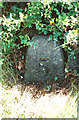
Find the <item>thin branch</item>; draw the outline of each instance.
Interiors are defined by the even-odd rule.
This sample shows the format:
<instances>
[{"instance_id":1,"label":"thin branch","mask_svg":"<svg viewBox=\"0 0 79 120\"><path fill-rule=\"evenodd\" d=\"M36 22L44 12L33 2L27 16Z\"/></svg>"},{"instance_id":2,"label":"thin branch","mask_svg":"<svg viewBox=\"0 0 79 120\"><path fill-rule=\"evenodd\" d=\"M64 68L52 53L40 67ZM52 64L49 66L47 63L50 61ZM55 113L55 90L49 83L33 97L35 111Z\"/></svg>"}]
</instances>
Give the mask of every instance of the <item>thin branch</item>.
<instances>
[{"instance_id":1,"label":"thin branch","mask_svg":"<svg viewBox=\"0 0 79 120\"><path fill-rule=\"evenodd\" d=\"M53 50L54 50L61 47L65 45L67 45L73 42L74 41L69 41L71 42L65 43L59 46L54 48Z\"/></svg>"}]
</instances>

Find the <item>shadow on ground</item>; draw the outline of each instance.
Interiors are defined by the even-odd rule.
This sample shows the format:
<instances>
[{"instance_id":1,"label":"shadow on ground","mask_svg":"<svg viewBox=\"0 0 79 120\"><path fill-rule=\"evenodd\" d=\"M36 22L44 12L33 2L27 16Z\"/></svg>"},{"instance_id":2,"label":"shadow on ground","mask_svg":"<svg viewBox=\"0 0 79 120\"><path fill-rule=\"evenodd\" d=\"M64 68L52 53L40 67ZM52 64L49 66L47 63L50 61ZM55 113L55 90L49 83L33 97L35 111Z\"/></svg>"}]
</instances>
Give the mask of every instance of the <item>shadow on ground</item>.
<instances>
[{"instance_id":1,"label":"shadow on ground","mask_svg":"<svg viewBox=\"0 0 79 120\"><path fill-rule=\"evenodd\" d=\"M70 95L74 95L75 92L77 92L77 88L78 82L77 84L78 78L77 76L72 76L71 78L67 78L62 81L57 81L59 82L55 81L48 81L34 82L31 83L22 81L22 82L17 84L17 85L21 85L21 89L20 87L21 91L21 95L23 95L23 93L25 90L26 89L28 93L29 90L32 94L32 98L40 98L41 96L45 96L45 94L52 94L50 93L58 94L59 93L64 95L68 95L70 91L71 92L72 90L72 94Z\"/></svg>"}]
</instances>

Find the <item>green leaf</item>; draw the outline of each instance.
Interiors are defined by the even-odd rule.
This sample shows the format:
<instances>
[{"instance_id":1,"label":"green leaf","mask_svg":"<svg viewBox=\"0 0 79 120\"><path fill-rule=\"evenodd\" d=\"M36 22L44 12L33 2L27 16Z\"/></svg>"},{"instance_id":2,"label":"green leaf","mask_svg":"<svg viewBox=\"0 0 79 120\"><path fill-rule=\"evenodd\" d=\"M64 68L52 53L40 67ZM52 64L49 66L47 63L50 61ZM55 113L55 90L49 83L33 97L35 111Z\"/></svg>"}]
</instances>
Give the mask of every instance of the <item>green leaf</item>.
<instances>
[{"instance_id":1,"label":"green leaf","mask_svg":"<svg viewBox=\"0 0 79 120\"><path fill-rule=\"evenodd\" d=\"M32 45L33 45L33 42L27 42L27 46Z\"/></svg>"},{"instance_id":2,"label":"green leaf","mask_svg":"<svg viewBox=\"0 0 79 120\"><path fill-rule=\"evenodd\" d=\"M17 47L21 46L19 45L19 44L15 46Z\"/></svg>"},{"instance_id":3,"label":"green leaf","mask_svg":"<svg viewBox=\"0 0 79 120\"><path fill-rule=\"evenodd\" d=\"M47 34L47 31L44 31L44 34Z\"/></svg>"},{"instance_id":4,"label":"green leaf","mask_svg":"<svg viewBox=\"0 0 79 120\"><path fill-rule=\"evenodd\" d=\"M12 6L11 9L13 12L16 12L17 6Z\"/></svg>"},{"instance_id":5,"label":"green leaf","mask_svg":"<svg viewBox=\"0 0 79 120\"><path fill-rule=\"evenodd\" d=\"M59 36L60 40L64 37L60 36L60 38Z\"/></svg>"},{"instance_id":6,"label":"green leaf","mask_svg":"<svg viewBox=\"0 0 79 120\"><path fill-rule=\"evenodd\" d=\"M19 36L21 40L25 37L21 35Z\"/></svg>"},{"instance_id":7,"label":"green leaf","mask_svg":"<svg viewBox=\"0 0 79 120\"><path fill-rule=\"evenodd\" d=\"M35 45L33 47L35 50Z\"/></svg>"},{"instance_id":8,"label":"green leaf","mask_svg":"<svg viewBox=\"0 0 79 120\"><path fill-rule=\"evenodd\" d=\"M58 80L58 77L55 77L54 79L55 81Z\"/></svg>"},{"instance_id":9,"label":"green leaf","mask_svg":"<svg viewBox=\"0 0 79 120\"><path fill-rule=\"evenodd\" d=\"M73 52L72 50L71 55L74 55L74 51Z\"/></svg>"},{"instance_id":10,"label":"green leaf","mask_svg":"<svg viewBox=\"0 0 79 120\"><path fill-rule=\"evenodd\" d=\"M50 35L48 41L52 40L53 36L54 35Z\"/></svg>"},{"instance_id":11,"label":"green leaf","mask_svg":"<svg viewBox=\"0 0 79 120\"><path fill-rule=\"evenodd\" d=\"M49 90L50 90L51 86L51 85L45 87Z\"/></svg>"},{"instance_id":12,"label":"green leaf","mask_svg":"<svg viewBox=\"0 0 79 120\"><path fill-rule=\"evenodd\" d=\"M36 46L39 44L36 42L33 44Z\"/></svg>"},{"instance_id":13,"label":"green leaf","mask_svg":"<svg viewBox=\"0 0 79 120\"><path fill-rule=\"evenodd\" d=\"M27 10L27 8L25 8L25 13Z\"/></svg>"},{"instance_id":14,"label":"green leaf","mask_svg":"<svg viewBox=\"0 0 79 120\"><path fill-rule=\"evenodd\" d=\"M67 75L65 75L65 78L67 78Z\"/></svg>"},{"instance_id":15,"label":"green leaf","mask_svg":"<svg viewBox=\"0 0 79 120\"><path fill-rule=\"evenodd\" d=\"M40 27L37 23L36 25L36 29L38 29L39 31Z\"/></svg>"},{"instance_id":16,"label":"green leaf","mask_svg":"<svg viewBox=\"0 0 79 120\"><path fill-rule=\"evenodd\" d=\"M60 15L60 13L57 8L54 8L54 12L55 10L57 14Z\"/></svg>"},{"instance_id":17,"label":"green leaf","mask_svg":"<svg viewBox=\"0 0 79 120\"><path fill-rule=\"evenodd\" d=\"M16 46L16 44L13 44L12 47Z\"/></svg>"},{"instance_id":18,"label":"green leaf","mask_svg":"<svg viewBox=\"0 0 79 120\"><path fill-rule=\"evenodd\" d=\"M23 9L21 8L17 8L18 13L23 11Z\"/></svg>"},{"instance_id":19,"label":"green leaf","mask_svg":"<svg viewBox=\"0 0 79 120\"><path fill-rule=\"evenodd\" d=\"M66 13L63 12L61 18L62 20L66 19Z\"/></svg>"},{"instance_id":20,"label":"green leaf","mask_svg":"<svg viewBox=\"0 0 79 120\"><path fill-rule=\"evenodd\" d=\"M22 55L22 59L24 59L24 55Z\"/></svg>"},{"instance_id":21,"label":"green leaf","mask_svg":"<svg viewBox=\"0 0 79 120\"><path fill-rule=\"evenodd\" d=\"M30 22L28 22L27 25L27 27L30 27L28 28L32 27Z\"/></svg>"},{"instance_id":22,"label":"green leaf","mask_svg":"<svg viewBox=\"0 0 79 120\"><path fill-rule=\"evenodd\" d=\"M57 37L61 35L61 32L57 32L56 34L56 38Z\"/></svg>"},{"instance_id":23,"label":"green leaf","mask_svg":"<svg viewBox=\"0 0 79 120\"><path fill-rule=\"evenodd\" d=\"M75 55L74 58L75 59L76 59Z\"/></svg>"}]
</instances>

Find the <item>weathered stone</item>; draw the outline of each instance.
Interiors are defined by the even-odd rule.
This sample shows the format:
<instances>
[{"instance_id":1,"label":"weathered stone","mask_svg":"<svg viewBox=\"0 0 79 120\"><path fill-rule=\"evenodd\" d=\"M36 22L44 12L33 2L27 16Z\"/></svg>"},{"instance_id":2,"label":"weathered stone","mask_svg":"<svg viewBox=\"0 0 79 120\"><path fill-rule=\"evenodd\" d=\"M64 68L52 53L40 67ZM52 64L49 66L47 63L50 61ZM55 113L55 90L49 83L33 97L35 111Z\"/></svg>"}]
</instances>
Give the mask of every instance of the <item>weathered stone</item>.
<instances>
[{"instance_id":1,"label":"weathered stone","mask_svg":"<svg viewBox=\"0 0 79 120\"><path fill-rule=\"evenodd\" d=\"M29 46L26 54L26 61L25 70L26 68L25 73L25 81L33 82L34 81L52 80L53 80L53 78L57 76L59 79L60 81L63 78L64 74L64 58L62 48L53 49L55 48L55 44L53 40L49 41L48 40L49 36L43 36L39 35L41 36L37 35L39 36L34 36L32 39L33 42L37 42L38 44L39 45L35 47L35 50L33 47ZM60 45L58 44L60 43L56 43L56 46Z\"/></svg>"}]
</instances>

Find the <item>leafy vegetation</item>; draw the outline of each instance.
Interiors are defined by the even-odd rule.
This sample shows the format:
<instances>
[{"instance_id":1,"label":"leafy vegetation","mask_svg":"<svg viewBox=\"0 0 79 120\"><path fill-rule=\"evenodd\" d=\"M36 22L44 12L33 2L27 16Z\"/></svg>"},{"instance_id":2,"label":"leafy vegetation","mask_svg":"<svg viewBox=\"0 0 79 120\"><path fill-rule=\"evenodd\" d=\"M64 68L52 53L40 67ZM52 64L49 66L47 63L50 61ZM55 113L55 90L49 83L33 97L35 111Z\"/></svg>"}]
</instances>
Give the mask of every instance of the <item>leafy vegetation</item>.
<instances>
[{"instance_id":1,"label":"leafy vegetation","mask_svg":"<svg viewBox=\"0 0 79 120\"><path fill-rule=\"evenodd\" d=\"M3 14L1 18L0 22L2 26L2 30L4 30L1 32L2 42L2 54L3 52L2 59L2 65L3 75L3 79L6 83L8 80L8 84L11 84L13 79L14 83L16 83L19 79L23 78L24 73L25 53L24 55L26 47L30 46L36 48L34 47L38 44L35 42L34 44L31 40L31 39L35 34L49 35L49 39L47 40L54 40L55 43L59 41L61 42L61 45L58 47L62 47L66 51L69 53L68 60L72 57L72 53L74 56L76 49L74 49L74 45L77 48L78 41L77 43L77 5L78 7L77 2L71 2L70 5L68 3L60 2L51 2L47 5L42 3L43 2L20 3L14 4L16 3L10 3L4 2L2 6L2 10ZM68 68L64 69L67 70L64 72L69 72ZM55 82L57 79L58 78L55 78Z\"/></svg>"}]
</instances>

